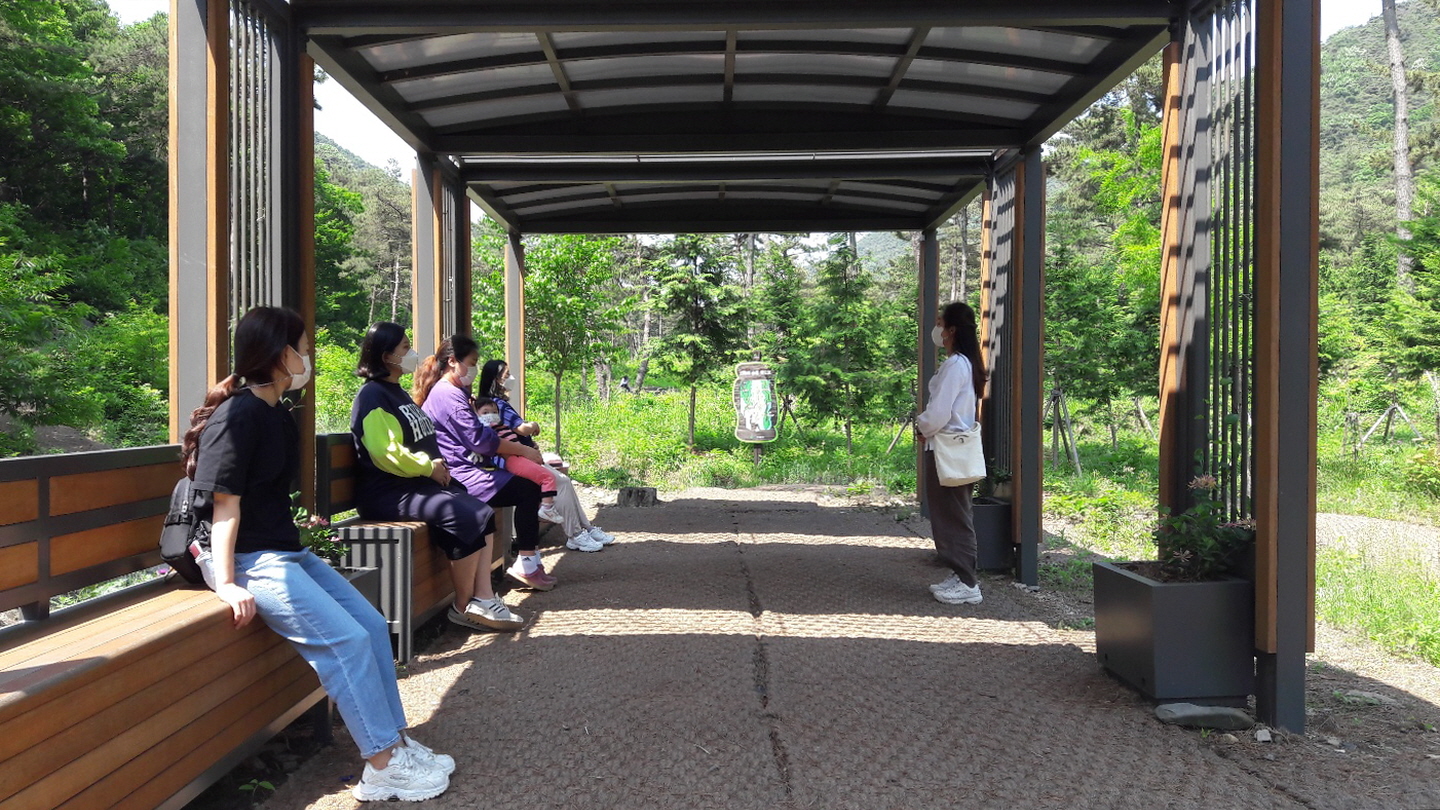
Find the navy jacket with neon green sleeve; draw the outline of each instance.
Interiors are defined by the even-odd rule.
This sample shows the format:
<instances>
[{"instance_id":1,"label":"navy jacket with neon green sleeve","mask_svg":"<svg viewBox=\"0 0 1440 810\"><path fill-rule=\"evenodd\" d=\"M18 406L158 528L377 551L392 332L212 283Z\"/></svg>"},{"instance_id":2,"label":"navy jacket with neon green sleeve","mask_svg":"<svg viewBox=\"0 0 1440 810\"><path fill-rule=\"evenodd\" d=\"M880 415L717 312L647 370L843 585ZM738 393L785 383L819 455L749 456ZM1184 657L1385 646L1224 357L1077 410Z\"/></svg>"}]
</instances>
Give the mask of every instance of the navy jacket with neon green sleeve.
<instances>
[{"instance_id":1,"label":"navy jacket with neon green sleeve","mask_svg":"<svg viewBox=\"0 0 1440 810\"><path fill-rule=\"evenodd\" d=\"M397 383L370 379L359 391L352 407L351 426L358 461L357 482L361 487L385 484L387 478L421 478L430 476L436 463L441 457L432 421Z\"/></svg>"}]
</instances>

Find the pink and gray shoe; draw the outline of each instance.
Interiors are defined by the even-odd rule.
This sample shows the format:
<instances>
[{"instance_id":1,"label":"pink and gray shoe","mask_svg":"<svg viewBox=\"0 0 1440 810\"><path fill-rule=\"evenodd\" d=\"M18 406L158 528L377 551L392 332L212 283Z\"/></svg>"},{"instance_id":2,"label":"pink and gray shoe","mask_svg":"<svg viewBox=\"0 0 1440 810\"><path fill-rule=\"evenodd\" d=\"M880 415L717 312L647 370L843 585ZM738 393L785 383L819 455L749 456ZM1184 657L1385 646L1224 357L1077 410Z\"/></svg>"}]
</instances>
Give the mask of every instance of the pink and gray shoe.
<instances>
[{"instance_id":1,"label":"pink and gray shoe","mask_svg":"<svg viewBox=\"0 0 1440 810\"><path fill-rule=\"evenodd\" d=\"M518 560L506 569L506 575L523 586L538 591L548 591L553 589L558 581L547 573L542 566L536 572L527 575L523 569L523 563Z\"/></svg>"}]
</instances>

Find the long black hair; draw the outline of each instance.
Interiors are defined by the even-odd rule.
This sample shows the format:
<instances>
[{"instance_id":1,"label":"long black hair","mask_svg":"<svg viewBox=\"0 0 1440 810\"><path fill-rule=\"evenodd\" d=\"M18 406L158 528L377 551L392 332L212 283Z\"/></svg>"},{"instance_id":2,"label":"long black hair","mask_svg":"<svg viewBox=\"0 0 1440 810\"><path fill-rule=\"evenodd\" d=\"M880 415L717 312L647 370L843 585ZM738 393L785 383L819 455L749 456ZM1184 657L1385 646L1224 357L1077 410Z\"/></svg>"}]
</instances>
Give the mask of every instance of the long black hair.
<instances>
[{"instance_id":1,"label":"long black hair","mask_svg":"<svg viewBox=\"0 0 1440 810\"><path fill-rule=\"evenodd\" d=\"M952 302L943 309L941 316L945 327L953 328L952 345L952 354L962 354L969 360L972 370L972 382L976 398L982 397L987 377L979 343L977 319L973 309L963 302Z\"/></svg>"},{"instance_id":2,"label":"long black hair","mask_svg":"<svg viewBox=\"0 0 1440 810\"><path fill-rule=\"evenodd\" d=\"M386 379L390 373L385 360L387 356L393 353L406 336L404 328L392 322L378 322L370 327L362 343L356 375L367 380Z\"/></svg>"},{"instance_id":3,"label":"long black hair","mask_svg":"<svg viewBox=\"0 0 1440 810\"><path fill-rule=\"evenodd\" d=\"M191 413L191 426L182 440L182 458L187 476L193 478L198 460L198 442L208 420L219 406L248 386L272 383L274 369L280 364L286 347L298 350L300 340L305 331L305 323L299 314L287 308L263 306L251 309L237 322L234 339L233 371L209 390L203 403Z\"/></svg>"},{"instance_id":4,"label":"long black hair","mask_svg":"<svg viewBox=\"0 0 1440 810\"><path fill-rule=\"evenodd\" d=\"M501 368L508 368L508 362L502 359L492 359L485 363L480 374L478 386L475 390L476 396L493 397L499 399L508 399L504 390L499 388L499 373Z\"/></svg>"}]
</instances>

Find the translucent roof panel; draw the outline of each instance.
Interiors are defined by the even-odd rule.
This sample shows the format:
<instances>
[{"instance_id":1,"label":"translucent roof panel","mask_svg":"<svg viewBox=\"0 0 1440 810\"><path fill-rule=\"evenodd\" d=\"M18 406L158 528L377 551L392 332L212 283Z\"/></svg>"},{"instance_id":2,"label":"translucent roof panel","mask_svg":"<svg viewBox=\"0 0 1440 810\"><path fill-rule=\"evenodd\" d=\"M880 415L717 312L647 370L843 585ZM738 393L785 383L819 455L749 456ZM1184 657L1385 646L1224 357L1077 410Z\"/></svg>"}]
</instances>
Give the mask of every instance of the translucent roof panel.
<instances>
[{"instance_id":1,"label":"translucent roof panel","mask_svg":"<svg viewBox=\"0 0 1440 810\"><path fill-rule=\"evenodd\" d=\"M558 90L554 73L547 63L466 72L392 83L392 87L408 102L416 102L481 92L490 92L522 88L547 86Z\"/></svg>"},{"instance_id":2,"label":"translucent roof panel","mask_svg":"<svg viewBox=\"0 0 1440 810\"><path fill-rule=\"evenodd\" d=\"M855 87L797 84L744 84L736 82L733 92L733 99L738 103L769 102L787 102L795 104L833 103L864 106L874 103L879 87Z\"/></svg>"},{"instance_id":3,"label":"translucent roof panel","mask_svg":"<svg viewBox=\"0 0 1440 810\"><path fill-rule=\"evenodd\" d=\"M588 209L608 209L614 207L614 202L607 196L603 198L570 201L538 205L514 209L517 214L532 216L563 211L574 211Z\"/></svg>"},{"instance_id":4,"label":"translucent roof panel","mask_svg":"<svg viewBox=\"0 0 1440 810\"><path fill-rule=\"evenodd\" d=\"M907 43L914 33L910 28L892 28L890 29L830 29L808 30L746 30L737 32L737 42L766 41L820 41L853 42L896 45Z\"/></svg>"},{"instance_id":5,"label":"translucent roof panel","mask_svg":"<svg viewBox=\"0 0 1440 810\"><path fill-rule=\"evenodd\" d=\"M962 83L1036 93L1055 93L1073 78L1063 74L973 63L922 59L915 59L908 68L905 79Z\"/></svg>"},{"instance_id":6,"label":"translucent roof panel","mask_svg":"<svg viewBox=\"0 0 1440 810\"><path fill-rule=\"evenodd\" d=\"M702 103L717 103L723 100L723 87L718 76L714 85L687 85L668 87L623 88L610 90L594 90L578 92L576 96L582 108L590 110L612 107L623 107L649 105Z\"/></svg>"},{"instance_id":7,"label":"translucent roof panel","mask_svg":"<svg viewBox=\"0 0 1440 810\"><path fill-rule=\"evenodd\" d=\"M494 56L541 51L539 42L534 33L482 33L476 33L422 38L361 48L357 50L376 70L385 71L486 56Z\"/></svg>"},{"instance_id":8,"label":"translucent roof panel","mask_svg":"<svg viewBox=\"0 0 1440 810\"><path fill-rule=\"evenodd\" d=\"M831 54L767 53L738 53L735 57L735 74L778 74L859 76L874 78L888 78L894 71L897 59L889 57L878 57Z\"/></svg>"},{"instance_id":9,"label":"translucent roof panel","mask_svg":"<svg viewBox=\"0 0 1440 810\"><path fill-rule=\"evenodd\" d=\"M716 76L717 80L724 75L725 56L718 54L700 54L629 57L563 61L563 69L570 80L574 82L630 79L639 77L708 74Z\"/></svg>"},{"instance_id":10,"label":"translucent roof panel","mask_svg":"<svg viewBox=\"0 0 1440 810\"><path fill-rule=\"evenodd\" d=\"M908 197L925 200L938 200L941 194L938 190L884 184L880 182L867 182L845 181L840 184L839 190L843 192L883 194Z\"/></svg>"},{"instance_id":11,"label":"translucent roof panel","mask_svg":"<svg viewBox=\"0 0 1440 810\"><path fill-rule=\"evenodd\" d=\"M674 42L714 41L719 46L723 46L726 34L722 31L681 32L677 31L649 32L641 31L598 31L596 32L555 32L550 35L557 50L572 48L617 46Z\"/></svg>"},{"instance_id":12,"label":"translucent roof panel","mask_svg":"<svg viewBox=\"0 0 1440 810\"><path fill-rule=\"evenodd\" d=\"M504 202L512 206L562 197L590 194L608 197L609 192L604 185L592 184L586 185L564 184L558 184L550 188L527 192L503 195Z\"/></svg>"},{"instance_id":13,"label":"translucent roof panel","mask_svg":"<svg viewBox=\"0 0 1440 810\"><path fill-rule=\"evenodd\" d=\"M1109 44L1108 40L1041 30L997 27L966 27L962 28L938 28L930 30L925 46L985 51L1014 56L1022 56L1079 63L1086 63L1095 57Z\"/></svg>"},{"instance_id":14,"label":"translucent roof panel","mask_svg":"<svg viewBox=\"0 0 1440 810\"><path fill-rule=\"evenodd\" d=\"M938 110L955 113L962 113L1013 119L1017 121L1027 119L1037 111L1038 104L1013 101L995 98L909 90L902 88L895 92L888 105L892 109L913 108L919 111Z\"/></svg>"},{"instance_id":15,"label":"translucent roof panel","mask_svg":"<svg viewBox=\"0 0 1440 810\"><path fill-rule=\"evenodd\" d=\"M558 92L531 96L505 98L489 101L476 102L422 111L421 116L429 126L438 127L469 122L492 122L496 120L543 113L567 111L568 106L563 96Z\"/></svg>"},{"instance_id":16,"label":"translucent roof panel","mask_svg":"<svg viewBox=\"0 0 1440 810\"><path fill-rule=\"evenodd\" d=\"M832 199L833 203L865 208L877 208L915 213L922 213L930 207L925 204L850 195L838 193Z\"/></svg>"}]
</instances>

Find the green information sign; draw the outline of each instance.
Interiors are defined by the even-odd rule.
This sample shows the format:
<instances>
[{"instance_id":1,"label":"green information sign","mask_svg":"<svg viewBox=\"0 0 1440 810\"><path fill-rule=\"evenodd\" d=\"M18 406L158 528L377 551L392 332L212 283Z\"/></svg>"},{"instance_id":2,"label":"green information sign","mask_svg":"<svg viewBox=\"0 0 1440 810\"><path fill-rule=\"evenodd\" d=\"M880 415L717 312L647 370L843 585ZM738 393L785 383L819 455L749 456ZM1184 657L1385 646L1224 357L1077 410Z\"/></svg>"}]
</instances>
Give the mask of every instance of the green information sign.
<instances>
[{"instance_id":1,"label":"green information sign","mask_svg":"<svg viewBox=\"0 0 1440 810\"><path fill-rule=\"evenodd\" d=\"M778 399L774 382L775 372L768 364L757 362L747 362L737 365L737 377L734 387L734 402L737 418L735 436L739 441L753 443L773 442L777 437Z\"/></svg>"}]
</instances>

